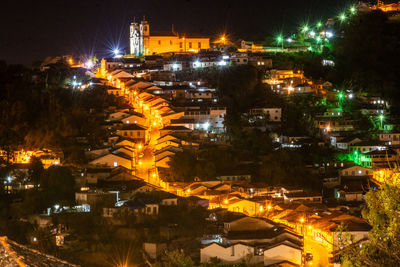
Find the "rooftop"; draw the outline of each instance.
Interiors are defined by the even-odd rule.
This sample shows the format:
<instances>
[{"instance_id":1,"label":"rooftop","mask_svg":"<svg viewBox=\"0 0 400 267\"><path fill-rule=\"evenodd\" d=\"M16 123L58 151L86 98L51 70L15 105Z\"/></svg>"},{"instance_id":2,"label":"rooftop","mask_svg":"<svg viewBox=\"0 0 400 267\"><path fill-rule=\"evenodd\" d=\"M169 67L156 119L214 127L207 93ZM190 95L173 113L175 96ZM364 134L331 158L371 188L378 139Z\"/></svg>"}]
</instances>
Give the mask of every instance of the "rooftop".
<instances>
[{"instance_id":1,"label":"rooftop","mask_svg":"<svg viewBox=\"0 0 400 267\"><path fill-rule=\"evenodd\" d=\"M0 237L0 266L30 266L45 267L49 266L68 267L78 267L78 266L46 254L44 254L17 243L11 240L4 236Z\"/></svg>"}]
</instances>

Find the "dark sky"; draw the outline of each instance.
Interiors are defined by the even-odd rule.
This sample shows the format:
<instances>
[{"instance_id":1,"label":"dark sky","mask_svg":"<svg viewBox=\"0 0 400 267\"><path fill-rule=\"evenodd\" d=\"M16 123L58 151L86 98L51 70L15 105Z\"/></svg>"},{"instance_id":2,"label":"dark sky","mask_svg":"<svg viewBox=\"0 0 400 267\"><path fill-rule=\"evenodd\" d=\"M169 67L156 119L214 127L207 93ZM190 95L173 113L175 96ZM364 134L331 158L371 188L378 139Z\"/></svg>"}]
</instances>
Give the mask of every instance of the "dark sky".
<instances>
[{"instance_id":1,"label":"dark sky","mask_svg":"<svg viewBox=\"0 0 400 267\"><path fill-rule=\"evenodd\" d=\"M90 54L95 53L99 56L103 56L117 46L128 49L128 30L130 21L134 18L140 19L145 15L150 24L150 29L161 30L170 30L173 23L176 31L201 33L213 36L226 31L231 38L262 39L267 33L277 33L281 31L288 31L307 21L313 23L320 19L324 20L348 8L353 1L343 0L240 0L119 0L111 1L98 0L0 0L0 59L4 59L10 63L19 63L30 64L33 60L42 59L46 57L64 54Z\"/></svg>"}]
</instances>

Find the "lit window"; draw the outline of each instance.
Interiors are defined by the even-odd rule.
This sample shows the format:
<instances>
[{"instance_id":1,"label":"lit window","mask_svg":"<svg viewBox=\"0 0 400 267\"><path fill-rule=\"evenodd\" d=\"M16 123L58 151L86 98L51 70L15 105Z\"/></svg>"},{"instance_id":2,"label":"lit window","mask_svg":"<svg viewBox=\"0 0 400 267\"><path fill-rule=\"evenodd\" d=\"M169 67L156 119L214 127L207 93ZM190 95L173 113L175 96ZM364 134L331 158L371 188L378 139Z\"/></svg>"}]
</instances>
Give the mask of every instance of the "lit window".
<instances>
[{"instance_id":1,"label":"lit window","mask_svg":"<svg viewBox=\"0 0 400 267\"><path fill-rule=\"evenodd\" d=\"M117 161L116 163L115 161L113 164L114 167L117 167L118 165Z\"/></svg>"}]
</instances>

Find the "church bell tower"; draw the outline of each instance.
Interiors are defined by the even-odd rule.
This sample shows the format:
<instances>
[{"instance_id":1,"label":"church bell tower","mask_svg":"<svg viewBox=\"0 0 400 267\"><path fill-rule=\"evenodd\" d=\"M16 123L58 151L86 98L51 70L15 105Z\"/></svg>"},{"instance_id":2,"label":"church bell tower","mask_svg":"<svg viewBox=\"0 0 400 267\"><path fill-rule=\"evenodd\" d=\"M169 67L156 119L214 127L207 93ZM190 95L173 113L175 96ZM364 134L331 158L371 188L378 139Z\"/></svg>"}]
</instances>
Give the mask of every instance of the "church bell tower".
<instances>
[{"instance_id":1,"label":"church bell tower","mask_svg":"<svg viewBox=\"0 0 400 267\"><path fill-rule=\"evenodd\" d=\"M140 54L143 55L148 55L150 51L149 50L149 38L150 34L149 25L147 21L145 19L145 17L144 17L140 25Z\"/></svg>"},{"instance_id":2,"label":"church bell tower","mask_svg":"<svg viewBox=\"0 0 400 267\"><path fill-rule=\"evenodd\" d=\"M134 55L139 56L139 27L138 23L134 21L134 22L131 23L130 28L130 38L129 36L130 44L130 54Z\"/></svg>"}]
</instances>

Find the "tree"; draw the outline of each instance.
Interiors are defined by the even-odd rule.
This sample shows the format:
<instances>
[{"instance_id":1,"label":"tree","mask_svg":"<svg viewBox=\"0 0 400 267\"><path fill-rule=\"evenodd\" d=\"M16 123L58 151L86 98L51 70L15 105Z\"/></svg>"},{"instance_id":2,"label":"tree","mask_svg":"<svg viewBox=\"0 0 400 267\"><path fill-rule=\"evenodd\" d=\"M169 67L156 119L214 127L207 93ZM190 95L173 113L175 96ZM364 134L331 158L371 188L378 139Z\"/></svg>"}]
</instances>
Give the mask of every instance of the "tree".
<instances>
[{"instance_id":1,"label":"tree","mask_svg":"<svg viewBox=\"0 0 400 267\"><path fill-rule=\"evenodd\" d=\"M183 152L179 152L175 154L175 155L171 160L169 164L174 177L176 179L184 181L192 181L196 174L196 158L193 152L185 150Z\"/></svg>"},{"instance_id":2,"label":"tree","mask_svg":"<svg viewBox=\"0 0 400 267\"><path fill-rule=\"evenodd\" d=\"M373 229L369 232L369 241L361 246L349 238L343 238L343 246L346 247L342 254L343 266L400 266L400 220L399 216L400 212L400 189L399 170L397 169L392 177L389 177L379 189L375 190L371 190L365 195L366 206L362 212L363 217L367 220Z\"/></svg>"},{"instance_id":3,"label":"tree","mask_svg":"<svg viewBox=\"0 0 400 267\"><path fill-rule=\"evenodd\" d=\"M40 178L42 175L44 171L43 165L40 159L34 156L32 156L30 160L28 172L28 177L29 181L33 183L36 188L40 182Z\"/></svg>"},{"instance_id":4,"label":"tree","mask_svg":"<svg viewBox=\"0 0 400 267\"><path fill-rule=\"evenodd\" d=\"M155 266L160 267L190 267L195 266L193 261L190 257L185 255L183 251L175 250L174 251L168 252L164 255L162 256L161 261L156 262Z\"/></svg>"},{"instance_id":5,"label":"tree","mask_svg":"<svg viewBox=\"0 0 400 267\"><path fill-rule=\"evenodd\" d=\"M388 19L388 14L380 11L364 12L354 17L347 23L341 24L339 31L344 33L342 38L336 38L333 45L333 49L335 60L336 80L332 82L339 84L351 83L357 91L381 95L389 99L391 104L395 104L395 109L399 110L400 102L399 98L400 94L398 89L400 84L400 56L398 52L400 49L400 27L398 23L394 23Z\"/></svg>"},{"instance_id":6,"label":"tree","mask_svg":"<svg viewBox=\"0 0 400 267\"><path fill-rule=\"evenodd\" d=\"M50 166L46 171L41 177L40 182L40 187L46 192L44 192L47 196L51 205L56 204L56 202L65 201L69 203L73 202L74 200L75 185L75 181L70 169L68 167L58 166Z\"/></svg>"}]
</instances>

